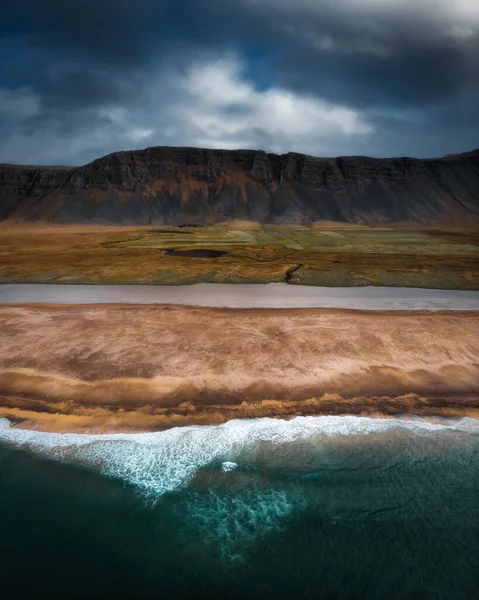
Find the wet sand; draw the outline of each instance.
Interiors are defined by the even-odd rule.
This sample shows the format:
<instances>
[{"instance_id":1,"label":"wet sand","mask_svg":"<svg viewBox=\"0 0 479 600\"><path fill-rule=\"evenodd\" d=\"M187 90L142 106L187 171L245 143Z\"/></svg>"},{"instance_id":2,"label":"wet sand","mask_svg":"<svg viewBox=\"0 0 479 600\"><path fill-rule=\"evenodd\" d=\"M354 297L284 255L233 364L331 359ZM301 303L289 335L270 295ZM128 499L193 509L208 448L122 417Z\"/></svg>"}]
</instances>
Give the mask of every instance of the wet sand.
<instances>
[{"instance_id":1,"label":"wet sand","mask_svg":"<svg viewBox=\"0 0 479 600\"><path fill-rule=\"evenodd\" d=\"M299 309L245 309L197 308L176 306L95 304L84 305L0 304L0 416L19 422L19 426L54 431L129 431L154 430L177 425L213 424L240 417L280 417L320 414L396 415L410 413L426 416L479 416L479 313L475 311L360 311L319 308Z\"/></svg>"}]
</instances>

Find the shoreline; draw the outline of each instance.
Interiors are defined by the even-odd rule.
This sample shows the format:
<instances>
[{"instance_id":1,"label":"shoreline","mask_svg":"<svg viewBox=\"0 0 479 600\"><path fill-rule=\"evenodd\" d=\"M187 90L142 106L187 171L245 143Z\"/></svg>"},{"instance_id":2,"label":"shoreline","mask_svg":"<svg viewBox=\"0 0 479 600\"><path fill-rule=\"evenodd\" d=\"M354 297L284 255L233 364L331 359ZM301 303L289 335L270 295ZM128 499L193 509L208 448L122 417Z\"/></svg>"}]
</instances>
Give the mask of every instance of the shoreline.
<instances>
[{"instance_id":1,"label":"shoreline","mask_svg":"<svg viewBox=\"0 0 479 600\"><path fill-rule=\"evenodd\" d=\"M19 422L19 426L49 431L153 431L177 426L217 424L233 419L264 417L290 418L301 415L325 415L394 416L410 413L425 417L479 417L479 311L395 310L383 311L319 308L251 309L123 304L0 304L0 416Z\"/></svg>"},{"instance_id":2,"label":"shoreline","mask_svg":"<svg viewBox=\"0 0 479 600\"><path fill-rule=\"evenodd\" d=\"M278 403L273 400L239 407L215 406L210 410L196 410L194 414L186 409L184 415L175 410L170 414L160 410L155 414L146 414L140 411L124 411L93 409L82 414L44 413L15 407L10 409L5 406L0 408L0 418L6 418L11 425L19 429L27 429L50 433L66 433L97 434L120 433L134 434L163 431L177 427L200 426L218 426L233 420L246 420L268 418L288 421L296 417L353 416L367 418L408 420L415 417L434 423L440 420L455 420L468 417L479 420L479 405L477 397L468 404L463 398L431 399L409 395L401 398L372 398L367 399L316 398L295 403Z\"/></svg>"},{"instance_id":3,"label":"shoreline","mask_svg":"<svg viewBox=\"0 0 479 600\"><path fill-rule=\"evenodd\" d=\"M420 286L413 283L409 284L405 282L397 284L382 284L367 280L349 284L324 281L325 282L301 281L290 278L266 281L243 278L239 276L209 281L208 278L188 279L184 281L167 281L163 282L149 281L110 281L106 282L72 277L68 279L44 279L34 276L22 279L15 278L9 279L0 275L0 285L20 287L25 286L45 286L51 288L58 286L64 288L78 287L91 288L107 287L112 288L153 288L162 287L170 289L179 288L190 288L196 286L213 286L221 288L232 286L236 288L247 285L256 287L263 286L285 285L294 289L303 288L331 290L338 289L350 290L356 292L366 289L419 291L446 292L452 293L456 292L479 293L479 286L475 283L458 287L435 286L433 282L426 286Z\"/></svg>"},{"instance_id":4,"label":"shoreline","mask_svg":"<svg viewBox=\"0 0 479 600\"><path fill-rule=\"evenodd\" d=\"M222 306L204 306L191 304L154 303L97 302L93 303L38 302L0 302L0 310L12 308L27 308L31 310L55 310L71 312L77 310L101 309L107 308L136 311L139 307L150 310L201 311L213 313L220 313L236 315L258 315L267 316L269 312L287 315L294 315L300 313L305 315L324 314L338 314L388 316L425 316L429 315L438 317L459 316L479 316L479 309L441 309L433 308L403 309L361 309L337 307L285 307L281 308L271 307L245 307L241 308Z\"/></svg>"},{"instance_id":5,"label":"shoreline","mask_svg":"<svg viewBox=\"0 0 479 600\"><path fill-rule=\"evenodd\" d=\"M297 423L296 419L306 418L305 424L315 423L317 418L319 424L324 419L331 419L340 424L343 420L346 424L350 418L367 421L376 421L380 423L430 425L447 428L457 426L469 420L474 431L479 431L479 410L471 412L440 415L435 414L395 413L390 414L379 412L364 413L322 414L295 414L288 416L273 416L234 418L216 422L208 422L177 424L160 428L117 428L109 429L105 427L52 429L40 426L31 427L27 418L0 417L0 429L23 431L27 434L32 431L42 434L66 435L70 434L88 437L133 436L145 434L153 434L166 432L172 429L183 430L191 430L207 428L240 426L268 422L272 425L277 423L286 425L292 423ZM331 433L329 437L341 437L347 434L340 429L335 433ZM466 425L467 429L471 429L471 425Z\"/></svg>"}]
</instances>

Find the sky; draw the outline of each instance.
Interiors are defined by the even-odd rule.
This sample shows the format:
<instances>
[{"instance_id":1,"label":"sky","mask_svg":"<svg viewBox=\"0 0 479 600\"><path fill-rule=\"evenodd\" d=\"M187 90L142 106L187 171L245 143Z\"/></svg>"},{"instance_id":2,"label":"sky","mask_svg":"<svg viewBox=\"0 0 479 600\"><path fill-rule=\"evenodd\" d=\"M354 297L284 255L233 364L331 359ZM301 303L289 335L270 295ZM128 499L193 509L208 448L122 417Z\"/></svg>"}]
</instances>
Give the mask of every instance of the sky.
<instances>
[{"instance_id":1,"label":"sky","mask_svg":"<svg viewBox=\"0 0 479 600\"><path fill-rule=\"evenodd\" d=\"M298 152L320 156L356 155L433 157L479 148L479 0L3 0L0 24L0 162L28 164L82 165L111 152L159 145L259 149L277 153Z\"/></svg>"}]
</instances>

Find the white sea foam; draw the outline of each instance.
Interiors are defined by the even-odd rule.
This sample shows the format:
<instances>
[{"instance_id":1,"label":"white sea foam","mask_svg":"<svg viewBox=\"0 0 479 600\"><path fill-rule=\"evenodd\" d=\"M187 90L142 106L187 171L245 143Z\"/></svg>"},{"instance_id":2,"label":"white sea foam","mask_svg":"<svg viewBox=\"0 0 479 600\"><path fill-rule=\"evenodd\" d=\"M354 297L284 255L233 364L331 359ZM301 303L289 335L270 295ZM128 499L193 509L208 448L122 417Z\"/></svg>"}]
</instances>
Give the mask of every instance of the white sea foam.
<instances>
[{"instance_id":1,"label":"white sea foam","mask_svg":"<svg viewBox=\"0 0 479 600\"><path fill-rule=\"evenodd\" d=\"M324 417L297 417L288 421L272 419L234 420L219 426L196 426L171 429L163 432L131 434L97 434L49 433L12 427L7 419L0 419L0 442L24 448L57 460L77 463L100 470L105 475L116 478L135 486L149 495L157 496L185 487L202 467L217 465L220 470L223 465L233 463L241 464L241 457L246 454L253 457L263 443L283 445L309 440L313 444L320 444L323 437L346 436L362 436L370 434L382 434L395 429L402 429L421 435L450 430L479 433L479 421L467 418L444 425L435 424L419 419L410 420L367 418L351 416L328 416Z\"/></svg>"},{"instance_id":2,"label":"white sea foam","mask_svg":"<svg viewBox=\"0 0 479 600\"><path fill-rule=\"evenodd\" d=\"M219 551L222 559L229 562L233 560L242 560L245 551L261 536L280 529L287 518L301 510L303 499L296 494L291 494L289 490L261 489L248 487L235 494L220 494L210 489L206 494L194 493L187 496L181 505L181 514L186 515L190 522L191 526L195 528L203 541L212 545L212 551Z\"/></svg>"},{"instance_id":3,"label":"white sea foam","mask_svg":"<svg viewBox=\"0 0 479 600\"><path fill-rule=\"evenodd\" d=\"M221 468L223 472L229 472L234 470L238 467L237 463L229 461L226 461L222 463Z\"/></svg>"}]
</instances>

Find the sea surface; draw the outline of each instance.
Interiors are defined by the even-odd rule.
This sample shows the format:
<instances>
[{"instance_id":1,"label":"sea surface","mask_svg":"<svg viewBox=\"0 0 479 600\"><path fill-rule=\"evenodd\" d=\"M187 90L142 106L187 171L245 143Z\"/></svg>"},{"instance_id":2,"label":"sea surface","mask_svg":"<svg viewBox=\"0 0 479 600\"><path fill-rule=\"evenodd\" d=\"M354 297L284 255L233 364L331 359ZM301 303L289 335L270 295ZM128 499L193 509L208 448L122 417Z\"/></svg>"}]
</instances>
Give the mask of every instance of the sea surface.
<instances>
[{"instance_id":1,"label":"sea surface","mask_svg":"<svg viewBox=\"0 0 479 600\"><path fill-rule=\"evenodd\" d=\"M466 600L478 598L479 568L479 421L469 419L429 422L416 418L386 419L331 417L298 417L288 421L265 419L233 421L220 426L178 428L156 433L91 435L46 433L19 429L4 419L0 421L0 543L3 598L103 598L126 599L174 598L277 599L431 599Z\"/></svg>"},{"instance_id":2,"label":"sea surface","mask_svg":"<svg viewBox=\"0 0 479 600\"><path fill-rule=\"evenodd\" d=\"M372 310L479 310L479 292L395 287L323 287L292 285L284 283L264 284L200 284L180 286L148 285L77 285L55 284L0 284L0 303L44 302L49 303L102 303L175 304L181 305L238 308L334 308Z\"/></svg>"}]
</instances>

